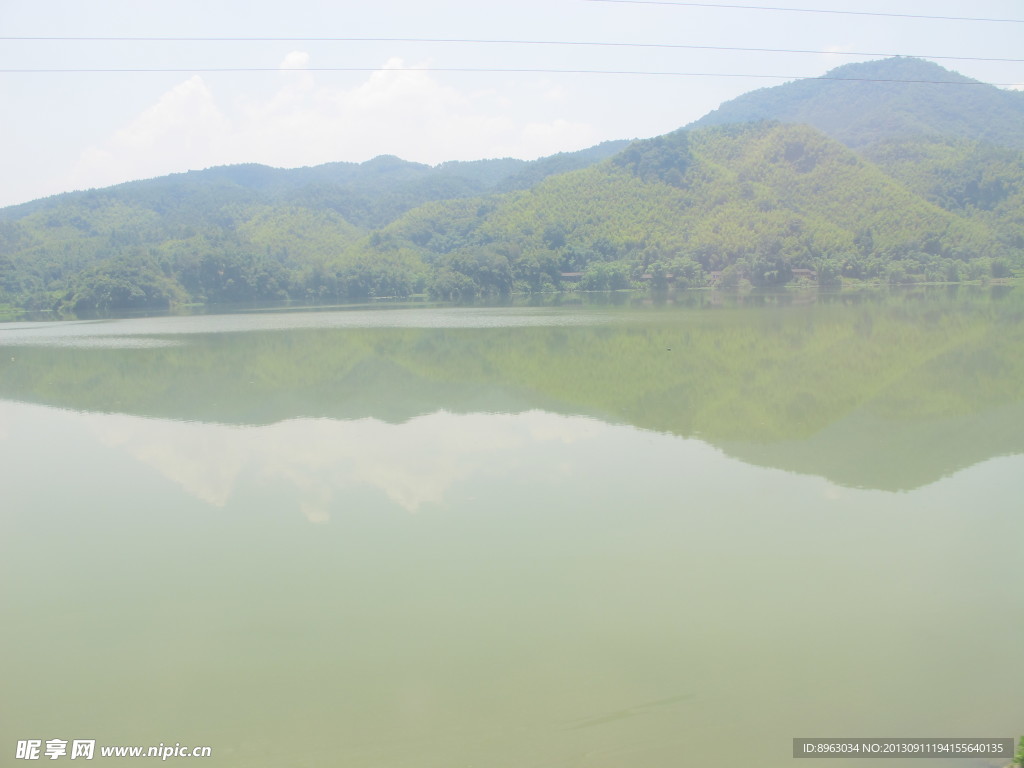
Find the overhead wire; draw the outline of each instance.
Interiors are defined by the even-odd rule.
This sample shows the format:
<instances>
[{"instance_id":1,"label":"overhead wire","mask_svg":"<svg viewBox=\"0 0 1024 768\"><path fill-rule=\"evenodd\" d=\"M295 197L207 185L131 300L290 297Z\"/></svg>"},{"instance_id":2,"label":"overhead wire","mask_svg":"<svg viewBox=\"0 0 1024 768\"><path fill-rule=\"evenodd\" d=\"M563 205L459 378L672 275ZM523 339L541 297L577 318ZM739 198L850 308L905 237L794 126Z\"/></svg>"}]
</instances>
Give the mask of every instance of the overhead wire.
<instances>
[{"instance_id":1,"label":"overhead wire","mask_svg":"<svg viewBox=\"0 0 1024 768\"><path fill-rule=\"evenodd\" d=\"M825 80L845 82L861 82L975 86L982 85L1012 87L1018 83L988 83L970 79L956 80L917 79L822 76L799 76L758 73L721 73L666 71L573 69L535 68L445 67L418 66L407 67L303 67L299 68L265 67L159 68L100 68L0 69L0 74L11 73L224 73L257 72L297 73L312 72L390 72L506 73L515 74L567 74L680 77L741 78L771 79L792 81L805 80Z\"/></svg>"},{"instance_id":2,"label":"overhead wire","mask_svg":"<svg viewBox=\"0 0 1024 768\"><path fill-rule=\"evenodd\" d=\"M468 38L374 37L279 37L205 36L199 37L179 36L0 36L0 41L57 42L304 42L343 42L439 44L505 45L630 48L681 50L705 50L739 52L855 56L900 57L947 60L1010 63L1024 63L1024 59L1018 58L912 54L885 52L847 51L827 51L808 49L746 47L690 44L602 41L539 40Z\"/></svg>"},{"instance_id":3,"label":"overhead wire","mask_svg":"<svg viewBox=\"0 0 1024 768\"><path fill-rule=\"evenodd\" d=\"M667 43L645 43L606 41L530 40L517 39L317 36L312 37L256 36L56 36L0 35L0 41L20 42L320 42L509 45L662 49L872 57L901 57L937 60L1011 63L1024 63L1021 58L906 54L854 51L826 51L802 49L745 47ZM302 67L295 71L322 72L372 72L390 70L403 71L567 74L699 77L757 78L781 80L825 79L961 85L978 84L1014 87L1018 83L983 83L971 80L916 80L776 75L772 74L541 68L441 67L422 66L404 67ZM827 9L742 5L674 0L585 0L630 5L658 5L760 11L811 13L985 22L1024 23L1024 19L1003 19ZM280 66L276 67L99 67L36 68L32 67L0 68L0 74L61 73L215 73L294 71Z\"/></svg>"},{"instance_id":4,"label":"overhead wire","mask_svg":"<svg viewBox=\"0 0 1024 768\"><path fill-rule=\"evenodd\" d=\"M696 7L718 9L734 9L781 12L829 14L913 19L922 20L934 20L966 22L1010 23L1024 23L1024 19L947 16L884 12L782 7L726 4L698 2L685 2L678 0L585 0L589 2L599 2L632 5L650 5Z\"/></svg>"}]
</instances>

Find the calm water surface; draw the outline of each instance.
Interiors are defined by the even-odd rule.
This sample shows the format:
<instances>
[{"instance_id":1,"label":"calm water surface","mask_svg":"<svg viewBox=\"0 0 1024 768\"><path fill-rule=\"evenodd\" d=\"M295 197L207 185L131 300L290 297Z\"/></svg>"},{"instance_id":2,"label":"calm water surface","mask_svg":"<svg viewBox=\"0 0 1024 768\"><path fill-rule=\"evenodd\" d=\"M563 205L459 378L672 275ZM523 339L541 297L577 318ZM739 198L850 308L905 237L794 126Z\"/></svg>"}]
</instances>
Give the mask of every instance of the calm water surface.
<instances>
[{"instance_id":1,"label":"calm water surface","mask_svg":"<svg viewBox=\"0 0 1024 768\"><path fill-rule=\"evenodd\" d=\"M0 751L12 758L18 739L94 739L100 744L212 746L211 766L327 766L571 768L790 765L793 737L1018 737L1024 730L1024 579L1019 568L1024 519L1024 300L1015 294L938 293L761 306L354 310L0 326L0 648Z\"/></svg>"}]
</instances>

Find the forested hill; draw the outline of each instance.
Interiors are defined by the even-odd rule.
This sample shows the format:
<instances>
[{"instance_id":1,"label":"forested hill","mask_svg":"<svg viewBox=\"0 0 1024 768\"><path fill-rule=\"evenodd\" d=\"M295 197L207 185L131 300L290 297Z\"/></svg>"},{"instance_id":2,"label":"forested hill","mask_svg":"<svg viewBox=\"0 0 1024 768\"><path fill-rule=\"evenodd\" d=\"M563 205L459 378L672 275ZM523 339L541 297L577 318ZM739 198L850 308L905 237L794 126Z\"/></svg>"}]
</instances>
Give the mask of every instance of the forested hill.
<instances>
[{"instance_id":1,"label":"forested hill","mask_svg":"<svg viewBox=\"0 0 1024 768\"><path fill-rule=\"evenodd\" d=\"M393 156L381 156L363 163L335 163L292 169L281 169L255 164L224 166L132 182L101 189L64 194L0 209L0 222L17 221L38 213L72 208L91 210L113 205L125 205L154 211L164 217L201 224L207 215L226 205L293 205L333 211L358 227L371 228L385 225L400 214L425 202L527 188L549 175L571 171L612 156L629 144L629 140L611 141L577 152L561 153L530 162L510 158L464 162L450 162L432 166L405 161Z\"/></svg>"},{"instance_id":2,"label":"forested hill","mask_svg":"<svg viewBox=\"0 0 1024 768\"><path fill-rule=\"evenodd\" d=\"M1007 90L980 83L928 61L912 58L891 58L884 60L844 65L828 72L821 78L812 78L751 92L730 101L688 126L692 128L764 120L810 125L851 147L862 147L881 141L908 139L967 139L1024 151L1024 92Z\"/></svg>"},{"instance_id":3,"label":"forested hill","mask_svg":"<svg viewBox=\"0 0 1024 768\"><path fill-rule=\"evenodd\" d=\"M949 211L813 128L772 123L753 123L679 132L634 144L611 160L573 173L551 177L529 191L487 200L450 202L417 208L383 230L374 248L415 248L433 271L435 288L442 296L475 289L465 278L499 293L520 284L540 290L566 273L580 272L583 287L599 289L627 287L639 278L656 287L719 284L781 285L811 271L818 282L835 283L844 278L885 280L892 282L957 280L1005 272L1024 255L1024 228L976 208ZM1019 158L1004 170L1010 197L1018 201L1024 188L1024 165Z\"/></svg>"},{"instance_id":4,"label":"forested hill","mask_svg":"<svg viewBox=\"0 0 1024 768\"><path fill-rule=\"evenodd\" d=\"M325 301L421 293L449 299L568 288L598 290L645 286L660 290L708 286L775 286L802 279L828 285L850 280L905 282L1000 278L1024 267L1024 160L1016 138L1024 122L1015 116L1024 96L985 86L890 82L900 79L956 80L960 76L923 61L892 59L838 69L849 77L789 84L739 98L709 116L708 123L630 144L624 141L535 161L497 160L424 166L385 156L363 164L340 163L288 171L253 165L218 168L57 197L0 210L0 304L84 313L167 306L179 302L220 302L283 299ZM849 104L881 104L874 120L862 121L861 133L841 140ZM739 108L750 101L777 105L769 116ZM807 122L791 125L780 103ZM908 87L906 105L892 94Z\"/></svg>"}]
</instances>

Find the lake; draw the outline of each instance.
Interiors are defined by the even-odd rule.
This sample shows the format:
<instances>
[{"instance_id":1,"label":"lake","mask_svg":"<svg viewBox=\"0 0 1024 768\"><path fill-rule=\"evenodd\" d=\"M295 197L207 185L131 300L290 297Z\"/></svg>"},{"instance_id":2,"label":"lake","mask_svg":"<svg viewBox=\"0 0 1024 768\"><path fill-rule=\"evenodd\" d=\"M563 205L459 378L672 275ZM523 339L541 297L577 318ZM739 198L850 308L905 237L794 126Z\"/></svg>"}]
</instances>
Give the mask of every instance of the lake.
<instances>
[{"instance_id":1,"label":"lake","mask_svg":"<svg viewBox=\"0 0 1024 768\"><path fill-rule=\"evenodd\" d=\"M0 747L9 757L22 740L95 740L98 745L209 745L213 755L197 764L262 768L330 766L568 768L790 765L796 737L1019 737L1024 730L1024 504L1024 297L1021 289L962 289L767 297L722 302L703 295L685 306L640 301L524 307L388 307L0 325L0 617ZM966 767L1006 764L976 759L931 762Z\"/></svg>"}]
</instances>

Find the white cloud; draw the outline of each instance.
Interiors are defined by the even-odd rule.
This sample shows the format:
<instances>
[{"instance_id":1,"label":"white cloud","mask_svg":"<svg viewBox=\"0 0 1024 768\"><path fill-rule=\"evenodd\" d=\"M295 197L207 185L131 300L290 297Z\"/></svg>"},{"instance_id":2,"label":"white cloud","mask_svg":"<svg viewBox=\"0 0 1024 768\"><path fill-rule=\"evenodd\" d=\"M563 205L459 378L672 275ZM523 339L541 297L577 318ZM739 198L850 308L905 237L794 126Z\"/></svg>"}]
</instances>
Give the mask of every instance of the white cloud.
<instances>
[{"instance_id":1,"label":"white cloud","mask_svg":"<svg viewBox=\"0 0 1024 768\"><path fill-rule=\"evenodd\" d=\"M315 86L314 75L307 71L310 64L310 57L308 53L301 51L292 51L282 61L279 67L282 72L282 78L285 85L278 93L299 93L311 91Z\"/></svg>"},{"instance_id":2,"label":"white cloud","mask_svg":"<svg viewBox=\"0 0 1024 768\"><path fill-rule=\"evenodd\" d=\"M539 411L517 414L454 414L441 411L394 425L369 418L351 421L320 419L294 419L266 426L241 427L158 420L113 414L75 416L90 423L101 444L127 453L210 506L226 507L243 476L279 481L292 490L300 512L312 523L329 522L332 508L352 489L374 488L399 507L413 514L426 506L443 505L452 489L472 478L486 478L496 472L510 472L534 448L544 444L597 442L615 428L585 417L567 417ZM566 468L548 467L555 474Z\"/></svg>"},{"instance_id":3,"label":"white cloud","mask_svg":"<svg viewBox=\"0 0 1024 768\"><path fill-rule=\"evenodd\" d=\"M310 57L308 53L301 51L292 51L285 57L280 66L281 69L305 69L309 67Z\"/></svg>"},{"instance_id":4,"label":"white cloud","mask_svg":"<svg viewBox=\"0 0 1024 768\"><path fill-rule=\"evenodd\" d=\"M277 89L266 97L246 96L225 102L198 74L179 84L103 144L83 151L69 186L81 188L223 164L254 162L289 168L341 160L360 161L385 153L424 163L508 156L530 158L585 147L601 140L592 126L556 117L536 119L537 112L546 113L565 95L550 88L522 88L514 95L494 89L462 89L442 82L422 64L411 67L395 57L354 86L319 83L307 52L293 50L280 62Z\"/></svg>"},{"instance_id":5,"label":"white cloud","mask_svg":"<svg viewBox=\"0 0 1024 768\"><path fill-rule=\"evenodd\" d=\"M142 178L205 165L222 153L232 132L231 124L215 102L213 95L201 77L193 76L162 95L155 104L146 110L127 126L116 132L103 147L90 147L85 150L72 174L70 188L100 186L136 178Z\"/></svg>"}]
</instances>

